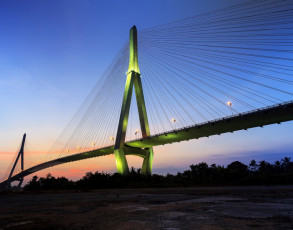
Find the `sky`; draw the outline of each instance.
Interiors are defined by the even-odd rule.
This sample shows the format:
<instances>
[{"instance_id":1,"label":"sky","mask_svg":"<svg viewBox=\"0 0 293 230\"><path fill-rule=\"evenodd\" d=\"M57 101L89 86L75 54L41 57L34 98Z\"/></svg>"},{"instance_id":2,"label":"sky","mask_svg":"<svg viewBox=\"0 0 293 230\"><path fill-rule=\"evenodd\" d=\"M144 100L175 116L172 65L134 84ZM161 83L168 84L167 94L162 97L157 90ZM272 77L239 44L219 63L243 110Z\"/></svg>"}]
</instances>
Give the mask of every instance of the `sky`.
<instances>
[{"instance_id":1,"label":"sky","mask_svg":"<svg viewBox=\"0 0 293 230\"><path fill-rule=\"evenodd\" d=\"M138 29L142 29L226 7L234 4L246 2L242 0L151 0L145 1L137 0L127 1L111 0L87 0L83 1L67 0L34 0L26 1L0 1L0 128L0 179L18 150L23 133L27 133L27 145L30 153L24 159L35 158L41 152L46 152L54 142L117 53L128 38L130 28L135 24ZM157 147L155 149L153 173L173 173L188 169L189 165L199 163L203 161L223 165L238 160L248 164L251 159L273 161L278 160L286 156L293 157L293 146L292 121L280 124L206 138ZM115 172L115 166L114 155L82 161L60 166L37 173L37 175L44 175L49 172L56 176L64 176L74 179L80 178L88 171L96 171ZM129 157L129 166L140 167L142 160L134 157Z\"/></svg>"}]
</instances>

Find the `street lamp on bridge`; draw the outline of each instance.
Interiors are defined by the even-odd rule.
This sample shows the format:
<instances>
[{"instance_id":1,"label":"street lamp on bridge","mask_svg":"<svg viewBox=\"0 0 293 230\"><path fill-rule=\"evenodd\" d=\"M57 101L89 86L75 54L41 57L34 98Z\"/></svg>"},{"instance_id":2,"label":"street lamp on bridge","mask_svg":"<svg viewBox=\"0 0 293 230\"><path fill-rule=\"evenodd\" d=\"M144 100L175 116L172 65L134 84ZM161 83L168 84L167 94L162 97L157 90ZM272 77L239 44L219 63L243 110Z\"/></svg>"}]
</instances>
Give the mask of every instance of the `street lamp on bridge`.
<instances>
[{"instance_id":1,"label":"street lamp on bridge","mask_svg":"<svg viewBox=\"0 0 293 230\"><path fill-rule=\"evenodd\" d=\"M174 118L172 118L171 121L172 122L174 123L174 131L176 128L176 124L177 120Z\"/></svg>"},{"instance_id":2,"label":"street lamp on bridge","mask_svg":"<svg viewBox=\"0 0 293 230\"><path fill-rule=\"evenodd\" d=\"M229 106L232 114L233 116L232 104L231 100L230 102L229 100L226 104Z\"/></svg>"},{"instance_id":3,"label":"street lamp on bridge","mask_svg":"<svg viewBox=\"0 0 293 230\"><path fill-rule=\"evenodd\" d=\"M140 131L137 129L135 132L136 139L138 139L138 135Z\"/></svg>"}]
</instances>

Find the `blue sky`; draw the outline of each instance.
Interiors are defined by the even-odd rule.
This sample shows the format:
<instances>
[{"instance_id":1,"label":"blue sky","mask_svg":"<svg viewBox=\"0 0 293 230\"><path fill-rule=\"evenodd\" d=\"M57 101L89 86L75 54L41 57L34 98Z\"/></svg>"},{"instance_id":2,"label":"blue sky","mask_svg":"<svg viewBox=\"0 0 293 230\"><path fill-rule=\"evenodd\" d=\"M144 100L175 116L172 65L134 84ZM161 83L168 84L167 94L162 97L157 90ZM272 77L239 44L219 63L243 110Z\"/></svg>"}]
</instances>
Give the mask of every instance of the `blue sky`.
<instances>
[{"instance_id":1,"label":"blue sky","mask_svg":"<svg viewBox=\"0 0 293 230\"><path fill-rule=\"evenodd\" d=\"M63 0L25 1L18 1L0 1L0 8L0 125L1 129L0 138L0 168L1 172L17 150L23 133L27 133L33 149L46 151L58 136L90 91L118 51L128 38L129 29L134 25L142 29L179 19L222 8L246 1L232 0L175 0L123 1L113 0L97 1L91 0L85 1ZM255 157L272 161L279 159L285 155L293 157L292 130L292 121L284 124L223 135L219 137L181 143L157 148L154 166L158 173L174 168L174 170L186 168L188 165L203 161L213 162L221 164L240 159L247 161ZM115 169L115 163L104 169L110 171ZM140 166L137 162L133 161L134 166ZM98 163L104 160L94 159Z\"/></svg>"}]
</instances>

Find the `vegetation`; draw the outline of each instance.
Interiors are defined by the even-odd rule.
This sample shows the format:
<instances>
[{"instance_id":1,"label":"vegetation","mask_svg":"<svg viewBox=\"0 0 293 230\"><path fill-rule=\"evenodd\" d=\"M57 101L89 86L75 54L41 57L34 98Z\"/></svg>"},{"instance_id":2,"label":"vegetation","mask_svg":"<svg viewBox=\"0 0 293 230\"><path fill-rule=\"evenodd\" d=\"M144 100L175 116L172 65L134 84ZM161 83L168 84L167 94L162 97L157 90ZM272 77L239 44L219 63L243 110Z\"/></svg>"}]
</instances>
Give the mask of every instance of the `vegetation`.
<instances>
[{"instance_id":1,"label":"vegetation","mask_svg":"<svg viewBox=\"0 0 293 230\"><path fill-rule=\"evenodd\" d=\"M93 189L116 188L131 188L154 187L172 187L195 186L214 186L237 185L282 185L293 184L293 162L287 157L286 157L280 161L276 161L274 164L264 161L257 162L253 159L248 166L238 161L234 161L226 167L213 164L209 166L208 164L203 162L195 165L191 165L189 170L184 171L183 173L179 172L175 175L167 174L166 176L154 174L150 176L145 176L140 173L140 169L136 170L133 167L130 171L129 175L125 176L116 173L112 174L99 172L93 173L89 172L81 179L75 182L63 177L54 178L50 173L45 178L34 176L23 189L32 191L37 190L60 190L69 189L84 190Z\"/></svg>"}]
</instances>

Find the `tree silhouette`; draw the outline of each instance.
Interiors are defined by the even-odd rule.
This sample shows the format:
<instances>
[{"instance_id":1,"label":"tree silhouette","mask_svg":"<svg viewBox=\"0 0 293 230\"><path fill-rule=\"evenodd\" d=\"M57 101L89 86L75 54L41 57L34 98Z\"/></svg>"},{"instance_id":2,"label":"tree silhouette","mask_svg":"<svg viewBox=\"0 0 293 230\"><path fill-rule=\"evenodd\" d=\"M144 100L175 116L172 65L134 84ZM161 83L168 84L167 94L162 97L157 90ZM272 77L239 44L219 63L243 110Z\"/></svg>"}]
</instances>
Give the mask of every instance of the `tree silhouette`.
<instances>
[{"instance_id":1,"label":"tree silhouette","mask_svg":"<svg viewBox=\"0 0 293 230\"><path fill-rule=\"evenodd\" d=\"M257 164L255 160L251 160L249 166L237 161L232 162L226 167L213 164L209 166L207 163L203 162L190 165L190 169L183 172L179 172L175 175L169 174L165 176L155 174L148 176L142 174L140 169L131 168L129 175L125 176L117 173L112 174L96 172L94 173L88 172L79 180L75 182L71 181L64 177L60 177L56 178L49 173L44 177L39 178L35 176L25 185L24 189L32 191L39 190L50 190L71 189L82 190L108 188L129 188L152 187L171 187L194 186L212 186L235 185L246 185L289 184L293 184L293 163L289 157L286 157L272 164L263 160Z\"/></svg>"}]
</instances>

